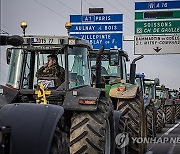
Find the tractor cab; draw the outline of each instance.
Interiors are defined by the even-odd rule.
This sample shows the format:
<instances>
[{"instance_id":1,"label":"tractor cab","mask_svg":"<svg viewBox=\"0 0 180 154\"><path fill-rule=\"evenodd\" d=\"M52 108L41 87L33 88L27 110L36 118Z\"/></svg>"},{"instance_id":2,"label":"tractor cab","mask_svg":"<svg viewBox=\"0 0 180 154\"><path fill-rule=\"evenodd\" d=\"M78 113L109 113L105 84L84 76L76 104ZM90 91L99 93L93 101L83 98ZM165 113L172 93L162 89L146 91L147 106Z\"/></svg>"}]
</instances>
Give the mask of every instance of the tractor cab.
<instances>
[{"instance_id":1,"label":"tractor cab","mask_svg":"<svg viewBox=\"0 0 180 154\"><path fill-rule=\"evenodd\" d=\"M75 44L76 40L78 42L78 38L71 38L71 40L68 40L68 38L39 36L33 36L29 37L24 37L24 40L30 42L27 44L23 44L23 46L18 48L14 48L8 49L11 54L11 59L9 65L9 73L7 83L7 85L17 89L32 89L36 88L40 81L43 81L51 87L57 87L63 84L65 89L75 88L76 86L90 85L90 78L89 74L90 74L88 63L87 61L88 47L82 44ZM48 56L53 54L57 56L58 64L65 72L65 76L61 77L65 79L64 83L59 83L57 77L53 77L53 75L47 76L37 77L36 72L48 62ZM39 44L36 40L52 41L63 41L68 44L59 44L58 46L45 46L41 41ZM68 41L74 41L74 45L69 45Z\"/></svg>"},{"instance_id":2,"label":"tractor cab","mask_svg":"<svg viewBox=\"0 0 180 154\"><path fill-rule=\"evenodd\" d=\"M126 81L127 79L126 65L126 61L128 61L128 55L126 52L116 48L112 48L109 50L105 50L101 56L101 70L102 82L105 82L103 83L108 84L114 80L118 78L123 79ZM95 78L96 74L95 75L96 69L96 59L97 51L91 51L90 54L91 67L92 73L92 77L94 80L95 82Z\"/></svg>"},{"instance_id":3,"label":"tractor cab","mask_svg":"<svg viewBox=\"0 0 180 154\"><path fill-rule=\"evenodd\" d=\"M145 84L144 86L145 82L144 84L145 77L144 73L136 73L135 82L136 85L138 85L139 89L143 96L144 96L145 92Z\"/></svg>"},{"instance_id":4,"label":"tractor cab","mask_svg":"<svg viewBox=\"0 0 180 154\"><path fill-rule=\"evenodd\" d=\"M90 64L89 65L88 54L90 49L91 51L91 46L84 40L78 38L65 36L26 36L22 38L24 43L20 46L7 49L7 62L9 65L9 70L8 77L6 85L1 87L4 91L8 91L8 97L10 97L12 102L21 99L16 97L16 96L20 97L22 95L18 95L18 93L22 93L24 98L24 95L29 95L27 96L33 95L35 90L39 87L42 82L44 87L44 88L59 91L67 91L67 90L84 86L91 85ZM57 64L63 71L65 75L57 76L53 76L57 73L48 72L51 75L37 76L37 71L46 65L48 61L48 55L55 55L57 58ZM8 99L3 99L2 101L3 103Z\"/></svg>"},{"instance_id":5,"label":"tractor cab","mask_svg":"<svg viewBox=\"0 0 180 154\"><path fill-rule=\"evenodd\" d=\"M167 98L166 94L165 87L164 85L159 86L161 85L157 86L156 87L156 99L163 99L163 100Z\"/></svg>"},{"instance_id":6,"label":"tractor cab","mask_svg":"<svg viewBox=\"0 0 180 154\"><path fill-rule=\"evenodd\" d=\"M156 85L159 85L159 79L157 78L153 80L151 79L146 79L144 80L145 84L145 94L150 97L154 99L156 98Z\"/></svg>"}]
</instances>

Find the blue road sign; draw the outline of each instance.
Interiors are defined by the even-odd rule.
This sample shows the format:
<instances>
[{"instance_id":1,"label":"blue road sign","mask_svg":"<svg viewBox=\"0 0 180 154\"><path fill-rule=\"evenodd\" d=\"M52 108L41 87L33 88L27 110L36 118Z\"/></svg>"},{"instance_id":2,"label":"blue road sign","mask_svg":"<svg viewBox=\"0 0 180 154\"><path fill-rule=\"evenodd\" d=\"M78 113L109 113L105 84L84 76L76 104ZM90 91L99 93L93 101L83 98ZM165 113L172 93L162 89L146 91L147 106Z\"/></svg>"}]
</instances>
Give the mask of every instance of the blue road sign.
<instances>
[{"instance_id":1,"label":"blue road sign","mask_svg":"<svg viewBox=\"0 0 180 154\"><path fill-rule=\"evenodd\" d=\"M102 31L100 32L105 31L103 32L112 31L122 31L122 29L123 31L122 24L72 24L72 26L70 30L70 32L94 32L94 31L98 32Z\"/></svg>"},{"instance_id":2,"label":"blue road sign","mask_svg":"<svg viewBox=\"0 0 180 154\"><path fill-rule=\"evenodd\" d=\"M97 14L99 15L95 14L97 15L70 15L70 22L72 23L87 22L122 22L123 20L123 15L121 14Z\"/></svg>"},{"instance_id":3,"label":"blue road sign","mask_svg":"<svg viewBox=\"0 0 180 154\"><path fill-rule=\"evenodd\" d=\"M91 15L70 15L70 21L72 24L72 26L70 30L70 34L71 36L75 36L87 40L93 45L93 49L96 50L98 50L103 44L105 47L105 49L109 49L114 47L115 46L116 46L122 49L122 38L123 24L122 26L123 19L123 15L121 14L95 14Z\"/></svg>"},{"instance_id":4,"label":"blue road sign","mask_svg":"<svg viewBox=\"0 0 180 154\"><path fill-rule=\"evenodd\" d=\"M92 34L71 34L71 36L75 36L79 38L81 38L87 40L93 45L93 49L96 50L98 50L103 44L105 48L105 49L109 49L115 47L113 46L117 46L117 47L122 49L122 33L108 33L98 34L94 33Z\"/></svg>"},{"instance_id":5,"label":"blue road sign","mask_svg":"<svg viewBox=\"0 0 180 154\"><path fill-rule=\"evenodd\" d=\"M135 10L145 10L160 9L173 9L180 8L180 0L175 0L177 1L158 1L154 2L156 1L150 2L136 2L135 5Z\"/></svg>"}]
</instances>

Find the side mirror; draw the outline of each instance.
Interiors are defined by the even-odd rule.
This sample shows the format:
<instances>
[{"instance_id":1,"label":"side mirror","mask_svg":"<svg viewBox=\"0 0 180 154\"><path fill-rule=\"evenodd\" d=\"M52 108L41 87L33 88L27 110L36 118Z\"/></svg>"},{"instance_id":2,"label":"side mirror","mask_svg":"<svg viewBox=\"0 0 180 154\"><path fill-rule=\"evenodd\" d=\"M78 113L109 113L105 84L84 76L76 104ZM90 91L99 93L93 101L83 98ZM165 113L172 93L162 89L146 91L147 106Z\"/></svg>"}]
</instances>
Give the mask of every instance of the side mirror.
<instances>
[{"instance_id":1,"label":"side mirror","mask_svg":"<svg viewBox=\"0 0 180 154\"><path fill-rule=\"evenodd\" d=\"M8 48L6 51L6 61L8 65L10 64L11 54L12 50Z\"/></svg>"},{"instance_id":2,"label":"side mirror","mask_svg":"<svg viewBox=\"0 0 180 154\"><path fill-rule=\"evenodd\" d=\"M114 50L110 50L109 55L109 65L112 66L118 66L119 64L119 54L118 50L112 49Z\"/></svg>"}]
</instances>

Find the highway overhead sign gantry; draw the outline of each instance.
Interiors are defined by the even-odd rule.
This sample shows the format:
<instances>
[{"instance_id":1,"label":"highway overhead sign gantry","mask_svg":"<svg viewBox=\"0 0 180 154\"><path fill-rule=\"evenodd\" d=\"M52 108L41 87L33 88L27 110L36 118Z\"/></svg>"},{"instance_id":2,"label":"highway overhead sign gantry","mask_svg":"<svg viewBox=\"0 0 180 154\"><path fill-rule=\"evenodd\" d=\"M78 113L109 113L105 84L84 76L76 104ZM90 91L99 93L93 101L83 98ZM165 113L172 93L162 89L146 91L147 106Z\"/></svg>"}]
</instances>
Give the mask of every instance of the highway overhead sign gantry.
<instances>
[{"instance_id":1,"label":"highway overhead sign gantry","mask_svg":"<svg viewBox=\"0 0 180 154\"><path fill-rule=\"evenodd\" d=\"M134 40L135 54L165 54L180 53L179 47L180 45L179 41L180 31L180 0L176 0L174 1L163 1L141 2L136 2L135 5L135 36ZM157 36L158 40L153 40L157 37L153 39L150 39L154 37L153 36ZM177 38L174 40L175 39L170 40L172 38ZM175 35L177 37L172 37Z\"/></svg>"},{"instance_id":2,"label":"highway overhead sign gantry","mask_svg":"<svg viewBox=\"0 0 180 154\"><path fill-rule=\"evenodd\" d=\"M105 47L105 49L109 49L114 47L115 46L122 49L122 43L123 41L122 37L123 27L122 21L123 23L123 15L121 14L92 14L88 15L70 15L70 21L72 24L72 26L70 30L70 35L73 36L79 37L87 40L91 43L92 43L94 51L95 50L98 50L103 44Z\"/></svg>"}]
</instances>

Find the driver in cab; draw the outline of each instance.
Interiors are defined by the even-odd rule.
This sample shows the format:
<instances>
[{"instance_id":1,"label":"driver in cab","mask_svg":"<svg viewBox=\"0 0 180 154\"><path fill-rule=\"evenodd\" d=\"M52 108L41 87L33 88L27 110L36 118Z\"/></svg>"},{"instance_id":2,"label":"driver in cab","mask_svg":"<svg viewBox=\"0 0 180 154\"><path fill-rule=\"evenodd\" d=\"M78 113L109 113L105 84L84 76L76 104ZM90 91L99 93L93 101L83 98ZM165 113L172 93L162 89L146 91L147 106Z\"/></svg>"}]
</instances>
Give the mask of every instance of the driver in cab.
<instances>
[{"instance_id":1,"label":"driver in cab","mask_svg":"<svg viewBox=\"0 0 180 154\"><path fill-rule=\"evenodd\" d=\"M37 78L44 77L56 77L60 80L60 84L62 84L65 80L65 71L63 67L62 67L58 64L58 60L57 55L53 54L49 55L46 57L48 58L48 62L43 65L45 66L42 66L38 71L37 69L36 76Z\"/></svg>"}]
</instances>

